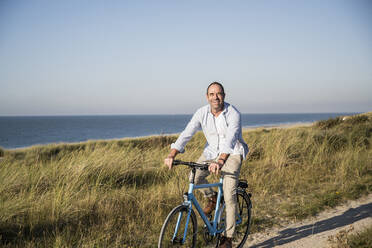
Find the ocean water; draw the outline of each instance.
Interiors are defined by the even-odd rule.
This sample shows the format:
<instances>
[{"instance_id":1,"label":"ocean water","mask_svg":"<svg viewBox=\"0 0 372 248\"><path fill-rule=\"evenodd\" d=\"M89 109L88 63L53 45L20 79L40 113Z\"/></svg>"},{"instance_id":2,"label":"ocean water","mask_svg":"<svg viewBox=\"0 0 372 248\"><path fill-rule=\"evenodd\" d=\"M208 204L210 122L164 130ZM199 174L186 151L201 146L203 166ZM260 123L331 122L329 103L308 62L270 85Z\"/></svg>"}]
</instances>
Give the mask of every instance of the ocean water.
<instances>
[{"instance_id":1,"label":"ocean water","mask_svg":"<svg viewBox=\"0 0 372 248\"><path fill-rule=\"evenodd\" d=\"M7 149L26 147L38 144L43 144L65 142L77 142L89 140L108 139L113 139L127 137L135 137L178 133L182 131L190 119L192 115L122 115L106 116L38 116L0 117L0 146ZM356 113L302 113L297 114L242 114L242 126L247 127L268 126L297 123L307 123L345 115L351 115Z\"/></svg>"}]
</instances>

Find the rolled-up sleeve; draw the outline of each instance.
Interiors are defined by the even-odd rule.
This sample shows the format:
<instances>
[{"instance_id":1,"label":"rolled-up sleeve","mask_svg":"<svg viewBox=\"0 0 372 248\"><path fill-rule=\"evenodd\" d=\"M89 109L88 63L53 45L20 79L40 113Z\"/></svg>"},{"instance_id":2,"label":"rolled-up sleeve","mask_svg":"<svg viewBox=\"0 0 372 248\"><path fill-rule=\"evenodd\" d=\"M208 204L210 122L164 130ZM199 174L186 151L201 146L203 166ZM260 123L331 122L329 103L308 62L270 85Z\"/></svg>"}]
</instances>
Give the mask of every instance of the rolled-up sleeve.
<instances>
[{"instance_id":1,"label":"rolled-up sleeve","mask_svg":"<svg viewBox=\"0 0 372 248\"><path fill-rule=\"evenodd\" d=\"M193 116L187 125L185 129L180 135L176 141L176 142L171 144L171 148L174 149L178 150L181 154L182 153L185 151L184 148L185 147L187 143L192 137L201 127L200 114L200 110L198 110Z\"/></svg>"},{"instance_id":2,"label":"rolled-up sleeve","mask_svg":"<svg viewBox=\"0 0 372 248\"><path fill-rule=\"evenodd\" d=\"M241 130L241 117L239 112L234 112L227 116L226 115L226 120L228 127L227 126L226 139L224 145L222 146L220 151L221 153L232 154L234 150L235 145L239 137Z\"/></svg>"}]
</instances>

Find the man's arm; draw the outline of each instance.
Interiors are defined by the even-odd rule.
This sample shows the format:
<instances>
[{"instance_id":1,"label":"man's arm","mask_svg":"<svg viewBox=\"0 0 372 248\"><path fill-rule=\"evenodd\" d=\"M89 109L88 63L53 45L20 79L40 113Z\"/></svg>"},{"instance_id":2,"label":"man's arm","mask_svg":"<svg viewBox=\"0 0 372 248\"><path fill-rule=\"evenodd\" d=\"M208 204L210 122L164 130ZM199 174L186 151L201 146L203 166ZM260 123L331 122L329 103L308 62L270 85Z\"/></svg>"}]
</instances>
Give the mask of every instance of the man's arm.
<instances>
[{"instance_id":1,"label":"man's arm","mask_svg":"<svg viewBox=\"0 0 372 248\"><path fill-rule=\"evenodd\" d=\"M221 153L217 161L217 162L220 166L222 169L222 165L223 166L230 155L229 153Z\"/></svg>"},{"instance_id":2,"label":"man's arm","mask_svg":"<svg viewBox=\"0 0 372 248\"><path fill-rule=\"evenodd\" d=\"M241 116L239 112L235 111L229 115L226 119L226 121L228 125L226 133L226 140L225 144L221 149L221 153L232 154L236 143L239 137L241 130Z\"/></svg>"},{"instance_id":3,"label":"man's arm","mask_svg":"<svg viewBox=\"0 0 372 248\"><path fill-rule=\"evenodd\" d=\"M182 133L180 135L176 141L176 142L171 144L171 149L176 149L179 153L183 153L184 151L184 147L185 147L187 143L200 128L201 126L201 121L200 123L201 115L200 110L198 110L193 116Z\"/></svg>"},{"instance_id":4,"label":"man's arm","mask_svg":"<svg viewBox=\"0 0 372 248\"><path fill-rule=\"evenodd\" d=\"M176 142L171 144L171 150L169 154L165 160L164 161L165 165L166 165L171 169L174 158L176 157L178 153L182 153L184 152L184 148L187 143L201 126L200 121L200 111L197 111L187 125L185 129L180 135L176 141Z\"/></svg>"}]
</instances>

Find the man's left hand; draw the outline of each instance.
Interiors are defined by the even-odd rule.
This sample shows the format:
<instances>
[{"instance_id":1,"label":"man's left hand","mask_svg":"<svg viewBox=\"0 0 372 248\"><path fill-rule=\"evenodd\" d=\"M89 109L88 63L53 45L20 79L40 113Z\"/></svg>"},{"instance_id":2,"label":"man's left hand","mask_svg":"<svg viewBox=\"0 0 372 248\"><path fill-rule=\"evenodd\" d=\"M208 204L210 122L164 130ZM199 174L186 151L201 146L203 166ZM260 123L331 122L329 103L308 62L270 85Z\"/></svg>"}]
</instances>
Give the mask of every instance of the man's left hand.
<instances>
[{"instance_id":1,"label":"man's left hand","mask_svg":"<svg viewBox=\"0 0 372 248\"><path fill-rule=\"evenodd\" d=\"M214 174L218 175L220 170L222 166L215 162L212 162L209 166L208 168L209 172L213 173Z\"/></svg>"}]
</instances>

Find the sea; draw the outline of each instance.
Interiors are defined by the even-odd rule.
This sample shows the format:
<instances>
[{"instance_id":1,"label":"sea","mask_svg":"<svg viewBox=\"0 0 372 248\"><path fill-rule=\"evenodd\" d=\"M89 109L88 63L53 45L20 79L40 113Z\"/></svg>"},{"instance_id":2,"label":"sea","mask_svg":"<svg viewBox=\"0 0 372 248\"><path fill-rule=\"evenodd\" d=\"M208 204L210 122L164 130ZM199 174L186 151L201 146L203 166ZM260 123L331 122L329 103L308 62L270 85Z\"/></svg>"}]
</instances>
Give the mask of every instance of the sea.
<instances>
[{"instance_id":1,"label":"sea","mask_svg":"<svg viewBox=\"0 0 372 248\"><path fill-rule=\"evenodd\" d=\"M80 142L90 140L97 140L118 139L126 137L139 137L153 135L163 135L181 133L193 115L101 115L89 116L85 115L83 116L0 116L0 146L7 149L21 148L39 144L45 144L67 142ZM341 116L352 115L358 113L285 113L281 114L241 114L242 128L266 127L289 124L296 124L309 123L320 120L324 120Z\"/></svg>"}]
</instances>

